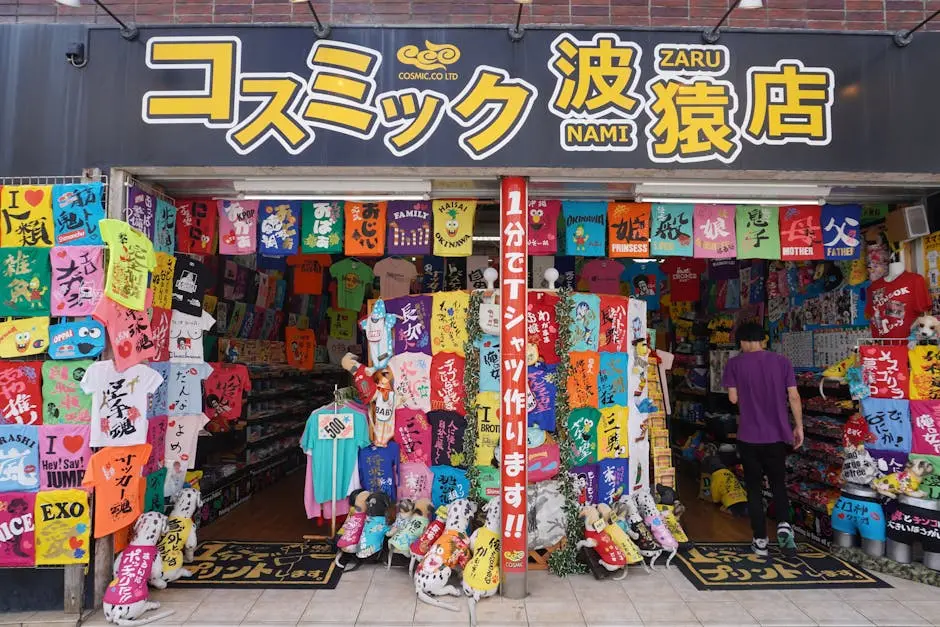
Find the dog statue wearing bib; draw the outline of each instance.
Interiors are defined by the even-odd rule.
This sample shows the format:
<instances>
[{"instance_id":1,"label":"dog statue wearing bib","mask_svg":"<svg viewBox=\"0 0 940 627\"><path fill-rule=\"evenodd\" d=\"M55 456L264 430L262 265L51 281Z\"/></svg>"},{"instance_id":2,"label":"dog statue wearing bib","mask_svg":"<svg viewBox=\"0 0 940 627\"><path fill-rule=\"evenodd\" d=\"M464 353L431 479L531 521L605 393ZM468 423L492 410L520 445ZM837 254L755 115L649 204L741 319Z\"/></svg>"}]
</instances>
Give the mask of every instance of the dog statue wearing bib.
<instances>
[{"instance_id":1,"label":"dog statue wearing bib","mask_svg":"<svg viewBox=\"0 0 940 627\"><path fill-rule=\"evenodd\" d=\"M479 600L496 594L500 580L500 504L499 499L493 498L483 507L486 517L484 526L474 531L470 538L470 548L473 554L463 573L463 590L468 599L471 626L476 626L476 604Z\"/></svg>"},{"instance_id":2,"label":"dog statue wearing bib","mask_svg":"<svg viewBox=\"0 0 940 627\"><path fill-rule=\"evenodd\" d=\"M191 577L193 573L184 567L184 564L193 562L197 539L193 518L198 508L202 506L202 500L199 491L193 488L185 488L177 495L175 503L168 520L168 530L160 540L157 562L160 566L159 576L152 576L149 582L154 588L165 589L167 584L183 577Z\"/></svg>"},{"instance_id":3,"label":"dog statue wearing bib","mask_svg":"<svg viewBox=\"0 0 940 627\"><path fill-rule=\"evenodd\" d=\"M114 564L114 577L105 592L103 600L103 610L105 618L108 622L122 626L144 625L171 615L173 611L157 614L142 620L137 620L149 610L159 609L161 603L148 600L149 594L147 585L148 579L162 575L162 566L158 561L158 552L157 545L160 539L168 530L168 521L166 516L157 512L149 512L141 515L135 523L129 545L119 554Z\"/></svg>"},{"instance_id":4,"label":"dog statue wearing bib","mask_svg":"<svg viewBox=\"0 0 940 627\"><path fill-rule=\"evenodd\" d=\"M406 498L400 501L398 517L395 524L387 533L389 537L388 546L388 555L387 570L391 567L393 556L399 554L410 560L412 555L410 546L421 537L429 523L433 507L429 499L421 499L416 502Z\"/></svg>"},{"instance_id":5,"label":"dog statue wearing bib","mask_svg":"<svg viewBox=\"0 0 940 627\"><path fill-rule=\"evenodd\" d=\"M468 499L458 499L448 506L446 524L443 532L424 557L414 576L415 588L418 599L430 605L457 612L458 608L433 598L440 595L462 596L461 590L448 583L454 568L464 566L470 558L467 530L476 511L476 505Z\"/></svg>"}]
</instances>

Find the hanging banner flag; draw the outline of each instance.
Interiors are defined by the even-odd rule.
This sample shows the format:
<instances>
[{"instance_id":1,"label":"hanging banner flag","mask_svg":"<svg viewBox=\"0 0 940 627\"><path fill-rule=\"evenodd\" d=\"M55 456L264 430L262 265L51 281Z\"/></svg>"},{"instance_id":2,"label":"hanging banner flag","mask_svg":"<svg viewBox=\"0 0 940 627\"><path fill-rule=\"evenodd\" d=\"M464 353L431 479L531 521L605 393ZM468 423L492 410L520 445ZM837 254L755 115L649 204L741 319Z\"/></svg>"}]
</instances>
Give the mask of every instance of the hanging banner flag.
<instances>
[{"instance_id":1,"label":"hanging banner flag","mask_svg":"<svg viewBox=\"0 0 940 627\"><path fill-rule=\"evenodd\" d=\"M127 193L125 213L125 221L131 226L144 234L152 241L154 237L156 202L155 196L136 186L130 186Z\"/></svg>"},{"instance_id":2,"label":"hanging banner flag","mask_svg":"<svg viewBox=\"0 0 940 627\"><path fill-rule=\"evenodd\" d=\"M176 230L177 208L170 202L162 198L157 198L155 214L155 232L153 242L155 251L170 254L174 254L176 247Z\"/></svg>"},{"instance_id":3,"label":"hanging banner flag","mask_svg":"<svg viewBox=\"0 0 940 627\"><path fill-rule=\"evenodd\" d=\"M567 255L589 257L602 257L606 255L606 224L607 204L603 202L575 201L564 201L562 205L563 218L565 229L565 250Z\"/></svg>"},{"instance_id":4,"label":"hanging banner flag","mask_svg":"<svg viewBox=\"0 0 940 627\"><path fill-rule=\"evenodd\" d=\"M651 233L651 256L675 256L692 257L694 252L693 229L693 217L694 207L690 204L663 204L657 203L652 206Z\"/></svg>"},{"instance_id":5,"label":"hanging banner flag","mask_svg":"<svg viewBox=\"0 0 940 627\"><path fill-rule=\"evenodd\" d=\"M469 257L472 253L472 237L477 200L435 200L432 205L434 228L434 254L443 257Z\"/></svg>"},{"instance_id":6,"label":"hanging banner flag","mask_svg":"<svg viewBox=\"0 0 940 627\"><path fill-rule=\"evenodd\" d=\"M206 255L215 253L218 227L218 212L211 200L177 200L176 205L176 244L177 252Z\"/></svg>"},{"instance_id":7,"label":"hanging banner flag","mask_svg":"<svg viewBox=\"0 0 940 627\"><path fill-rule=\"evenodd\" d=\"M822 230L820 222L821 214L821 208L817 206L780 207L779 216L781 251L781 259L786 261L819 260L824 258L822 236Z\"/></svg>"},{"instance_id":8,"label":"hanging banner flag","mask_svg":"<svg viewBox=\"0 0 940 627\"><path fill-rule=\"evenodd\" d=\"M908 398L909 379L908 360L908 350L907 346L872 345L859 347L861 362L863 382L869 387L871 397L876 398L901 399Z\"/></svg>"},{"instance_id":9,"label":"hanging banner flag","mask_svg":"<svg viewBox=\"0 0 940 627\"><path fill-rule=\"evenodd\" d=\"M361 203L355 202L346 202L344 206L345 218L345 255L350 256L382 256L385 250L387 202L377 202Z\"/></svg>"},{"instance_id":10,"label":"hanging banner flag","mask_svg":"<svg viewBox=\"0 0 940 627\"><path fill-rule=\"evenodd\" d=\"M619 203L613 202L608 204L608 218L609 258L648 258L650 254L650 237L651 205L647 203Z\"/></svg>"},{"instance_id":11,"label":"hanging banner flag","mask_svg":"<svg viewBox=\"0 0 940 627\"><path fill-rule=\"evenodd\" d=\"M736 254L735 207L730 205L695 205L694 210L694 250L696 258L734 258Z\"/></svg>"},{"instance_id":12,"label":"hanging banner flag","mask_svg":"<svg viewBox=\"0 0 940 627\"><path fill-rule=\"evenodd\" d=\"M0 495L0 567L31 566L35 565L36 553L35 524L34 514L36 494L23 492L8 492Z\"/></svg>"},{"instance_id":13,"label":"hanging banner flag","mask_svg":"<svg viewBox=\"0 0 940 627\"><path fill-rule=\"evenodd\" d=\"M940 372L940 349L935 346L916 346L909 351L910 369L910 399L915 400L940 400L940 377L935 377L934 373Z\"/></svg>"},{"instance_id":14,"label":"hanging banner flag","mask_svg":"<svg viewBox=\"0 0 940 627\"><path fill-rule=\"evenodd\" d=\"M429 203L425 202L399 201L390 201L387 210L388 231L386 241L387 255L426 255L431 253L431 212Z\"/></svg>"},{"instance_id":15,"label":"hanging banner flag","mask_svg":"<svg viewBox=\"0 0 940 627\"><path fill-rule=\"evenodd\" d=\"M778 208L764 205L750 205L748 206L738 206L736 210L736 221L737 255L738 259L780 259L780 242L778 218Z\"/></svg>"},{"instance_id":16,"label":"hanging banner flag","mask_svg":"<svg viewBox=\"0 0 940 627\"><path fill-rule=\"evenodd\" d=\"M846 205L833 205L827 204L822 207L821 214L821 220L823 243L825 259L838 260L850 260L859 258L861 250L862 238L860 229L861 217L861 205L854 204Z\"/></svg>"},{"instance_id":17,"label":"hanging banner flag","mask_svg":"<svg viewBox=\"0 0 940 627\"><path fill-rule=\"evenodd\" d=\"M528 238L527 243L529 255L554 255L557 251L557 227L559 215L561 211L561 200L529 200L528 205Z\"/></svg>"},{"instance_id":18,"label":"hanging banner flag","mask_svg":"<svg viewBox=\"0 0 940 627\"><path fill-rule=\"evenodd\" d=\"M645 413L649 391L647 383L650 347L647 338L647 305L644 301L631 298L628 305L629 331L628 342L630 349L628 365L628 399L630 403L628 410L629 458L629 480L627 484L630 493L643 488L650 489L650 449L647 424L649 414Z\"/></svg>"},{"instance_id":19,"label":"hanging banner flag","mask_svg":"<svg viewBox=\"0 0 940 627\"><path fill-rule=\"evenodd\" d=\"M103 244L98 226L99 221L106 218L102 202L103 185L99 183L70 185L57 185L52 187L52 209L56 245L99 245Z\"/></svg>"},{"instance_id":20,"label":"hanging banner flag","mask_svg":"<svg viewBox=\"0 0 940 627\"><path fill-rule=\"evenodd\" d=\"M256 252L258 214L259 206L259 201L223 200L218 200L217 204L219 215L219 253L233 255L252 254Z\"/></svg>"},{"instance_id":21,"label":"hanging banner flag","mask_svg":"<svg viewBox=\"0 0 940 627\"><path fill-rule=\"evenodd\" d=\"M53 248L49 257L52 271L51 311L53 316L82 316L91 315L105 291L104 248L100 246L58 246Z\"/></svg>"},{"instance_id":22,"label":"hanging banner flag","mask_svg":"<svg viewBox=\"0 0 940 627\"><path fill-rule=\"evenodd\" d=\"M54 230L52 211L52 186L4 186L0 192L0 244L5 247L52 247Z\"/></svg>"},{"instance_id":23,"label":"hanging banner flag","mask_svg":"<svg viewBox=\"0 0 940 627\"><path fill-rule=\"evenodd\" d=\"M259 241L258 253L274 257L284 257L297 254L299 246L300 234L300 201L280 201L263 201L259 203L258 214L260 220Z\"/></svg>"},{"instance_id":24,"label":"hanging banner flag","mask_svg":"<svg viewBox=\"0 0 940 627\"><path fill-rule=\"evenodd\" d=\"M0 269L2 273L0 280L0 316L25 316L49 313L50 301L50 292L49 287L51 274L49 249L36 248L3 247L0 251Z\"/></svg>"},{"instance_id":25,"label":"hanging banner flag","mask_svg":"<svg viewBox=\"0 0 940 627\"><path fill-rule=\"evenodd\" d=\"M305 253L343 253L344 217L343 203L334 201L303 201L302 206L302 214L301 227L302 231L301 251Z\"/></svg>"}]
</instances>

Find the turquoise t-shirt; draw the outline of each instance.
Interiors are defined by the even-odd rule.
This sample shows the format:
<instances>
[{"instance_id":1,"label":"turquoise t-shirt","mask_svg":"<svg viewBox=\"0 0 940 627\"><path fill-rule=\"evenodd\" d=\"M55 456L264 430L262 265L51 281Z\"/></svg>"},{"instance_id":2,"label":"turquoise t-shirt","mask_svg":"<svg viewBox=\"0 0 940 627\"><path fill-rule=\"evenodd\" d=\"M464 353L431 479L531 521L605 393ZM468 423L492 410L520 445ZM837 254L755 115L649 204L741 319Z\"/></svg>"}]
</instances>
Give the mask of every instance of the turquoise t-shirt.
<instances>
[{"instance_id":1,"label":"turquoise t-shirt","mask_svg":"<svg viewBox=\"0 0 940 627\"><path fill-rule=\"evenodd\" d=\"M352 415L353 433L352 438L336 440L336 472L335 483L337 490L337 501L347 498L351 475L358 462L358 450L370 444L365 413L349 405L334 412L330 407L322 408L311 413L301 439L301 448L310 455L313 463L311 469L316 503L330 502L333 497L333 478L331 474L333 459L333 441L329 439L318 439L318 426L319 416L327 414Z\"/></svg>"},{"instance_id":2,"label":"turquoise t-shirt","mask_svg":"<svg viewBox=\"0 0 940 627\"><path fill-rule=\"evenodd\" d=\"M456 500L470 497L470 485L466 475L466 471L448 466L438 465L430 468L434 475L434 481L432 487L432 501L434 506L447 505Z\"/></svg>"}]
</instances>

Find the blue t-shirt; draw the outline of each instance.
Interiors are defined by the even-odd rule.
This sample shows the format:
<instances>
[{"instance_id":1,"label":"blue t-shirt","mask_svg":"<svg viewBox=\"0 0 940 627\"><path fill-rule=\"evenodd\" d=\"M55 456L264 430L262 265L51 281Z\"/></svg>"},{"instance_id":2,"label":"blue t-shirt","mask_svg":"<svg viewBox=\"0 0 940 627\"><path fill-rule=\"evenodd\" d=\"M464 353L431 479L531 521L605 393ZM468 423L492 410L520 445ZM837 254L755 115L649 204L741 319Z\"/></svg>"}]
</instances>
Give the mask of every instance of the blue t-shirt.
<instances>
[{"instance_id":1,"label":"blue t-shirt","mask_svg":"<svg viewBox=\"0 0 940 627\"><path fill-rule=\"evenodd\" d=\"M556 431L555 400L557 394L556 365L540 363L528 367L527 376L530 391L534 399L534 408L528 412L528 426L537 426L546 431Z\"/></svg>"},{"instance_id":2,"label":"blue t-shirt","mask_svg":"<svg viewBox=\"0 0 940 627\"><path fill-rule=\"evenodd\" d=\"M606 229L607 203L592 201L563 201L563 217L565 228L565 251L567 255L587 257L606 257Z\"/></svg>"},{"instance_id":3,"label":"blue t-shirt","mask_svg":"<svg viewBox=\"0 0 940 627\"><path fill-rule=\"evenodd\" d=\"M0 492L37 492L40 486L39 473L39 454L38 427L29 425L0 425Z\"/></svg>"},{"instance_id":4,"label":"blue t-shirt","mask_svg":"<svg viewBox=\"0 0 940 627\"><path fill-rule=\"evenodd\" d=\"M390 441L386 447L379 447L370 445L360 450L358 462L360 481L362 488L371 492L383 492L389 496L393 502L397 501L397 487L398 469L400 457L400 449L396 442Z\"/></svg>"},{"instance_id":5,"label":"blue t-shirt","mask_svg":"<svg viewBox=\"0 0 940 627\"><path fill-rule=\"evenodd\" d=\"M325 407L311 413L301 439L301 448L311 456L312 464L311 470L316 503L330 502L333 497L333 478L331 473L333 461L333 440L328 438L318 439L318 422L320 416L327 414L350 415L353 427L353 434L351 438L336 440L336 475L335 480L337 501L347 498L351 475L358 461L358 450L370 444L365 413L350 404L339 408L334 412L332 407Z\"/></svg>"},{"instance_id":6,"label":"blue t-shirt","mask_svg":"<svg viewBox=\"0 0 940 627\"><path fill-rule=\"evenodd\" d=\"M721 385L726 388L736 388L738 396L739 420L737 439L742 442L758 444L793 441L788 411L787 388L796 386L794 369L789 359L775 352L763 351L743 353L731 358L725 367Z\"/></svg>"},{"instance_id":7,"label":"blue t-shirt","mask_svg":"<svg viewBox=\"0 0 940 627\"><path fill-rule=\"evenodd\" d=\"M165 361L163 362L149 362L151 368L158 372L163 379L161 383L155 392L148 397L148 418L159 417L157 416L167 415L168 407L168 392L169 380L170 362Z\"/></svg>"},{"instance_id":8,"label":"blue t-shirt","mask_svg":"<svg viewBox=\"0 0 940 627\"><path fill-rule=\"evenodd\" d=\"M654 311L660 309L660 302L661 290L666 280L666 276L662 271L657 262L635 262L627 265L621 277L624 282L628 285L630 297L644 300L647 304L647 311Z\"/></svg>"},{"instance_id":9,"label":"blue t-shirt","mask_svg":"<svg viewBox=\"0 0 940 627\"><path fill-rule=\"evenodd\" d=\"M909 400L882 399L869 397L861 401L862 413L872 434L879 439L869 445L872 449L910 453L912 449L912 429L909 404Z\"/></svg>"},{"instance_id":10,"label":"blue t-shirt","mask_svg":"<svg viewBox=\"0 0 940 627\"><path fill-rule=\"evenodd\" d=\"M582 294L578 293L572 295L574 308L570 329L572 337L572 344L571 351L597 351L599 344L600 318L600 297L593 294Z\"/></svg>"},{"instance_id":11,"label":"blue t-shirt","mask_svg":"<svg viewBox=\"0 0 940 627\"><path fill-rule=\"evenodd\" d=\"M629 459L606 459L598 462L598 489L597 502L610 505L616 502L623 496L629 492Z\"/></svg>"},{"instance_id":12,"label":"blue t-shirt","mask_svg":"<svg viewBox=\"0 0 940 627\"><path fill-rule=\"evenodd\" d=\"M434 475L431 499L435 507L446 504L462 498L470 498L470 484L465 471L448 466L437 465L430 468Z\"/></svg>"},{"instance_id":13,"label":"blue t-shirt","mask_svg":"<svg viewBox=\"0 0 940 627\"><path fill-rule=\"evenodd\" d=\"M627 407L628 403L627 390L627 371L628 357L627 353L613 353L601 352L598 379L598 393L599 407L603 408L617 406Z\"/></svg>"}]
</instances>

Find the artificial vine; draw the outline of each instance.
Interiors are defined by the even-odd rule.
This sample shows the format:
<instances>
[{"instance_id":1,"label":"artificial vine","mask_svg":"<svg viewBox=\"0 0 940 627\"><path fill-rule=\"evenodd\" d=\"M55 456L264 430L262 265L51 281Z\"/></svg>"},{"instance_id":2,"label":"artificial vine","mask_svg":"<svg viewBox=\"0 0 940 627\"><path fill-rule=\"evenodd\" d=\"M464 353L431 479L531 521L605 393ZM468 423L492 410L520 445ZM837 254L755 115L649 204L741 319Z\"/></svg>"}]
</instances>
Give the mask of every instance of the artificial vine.
<instances>
[{"instance_id":1,"label":"artificial vine","mask_svg":"<svg viewBox=\"0 0 940 627\"><path fill-rule=\"evenodd\" d=\"M568 428L568 420L570 411L566 385L570 364L569 353L572 347L571 330L573 303L571 291L567 289L562 289L557 292L559 299L556 305L556 322L559 332L557 351L560 359L556 372L557 394L555 404L556 426L556 435L559 447L560 465L559 481L564 502L566 537L565 546L549 555L549 571L560 577L586 572L585 566L577 561L577 543L585 537L573 484L573 478L570 473L572 448Z\"/></svg>"},{"instance_id":2,"label":"artificial vine","mask_svg":"<svg viewBox=\"0 0 940 627\"><path fill-rule=\"evenodd\" d=\"M482 509L483 501L479 495L479 470L476 465L477 427L477 419L478 413L476 401L479 392L480 356L480 340L482 336L482 330L479 323L480 308L483 297L483 290L473 290L470 296L467 318L468 331L467 340L464 345L465 364L464 381L465 391L464 406L467 424L464 432L463 449L467 468L466 474L470 487L470 498L478 505L478 510Z\"/></svg>"}]
</instances>

